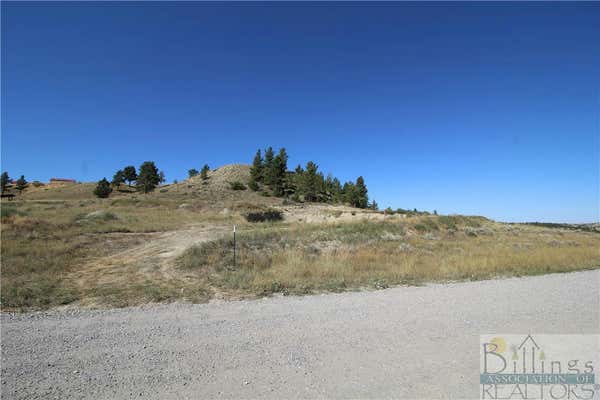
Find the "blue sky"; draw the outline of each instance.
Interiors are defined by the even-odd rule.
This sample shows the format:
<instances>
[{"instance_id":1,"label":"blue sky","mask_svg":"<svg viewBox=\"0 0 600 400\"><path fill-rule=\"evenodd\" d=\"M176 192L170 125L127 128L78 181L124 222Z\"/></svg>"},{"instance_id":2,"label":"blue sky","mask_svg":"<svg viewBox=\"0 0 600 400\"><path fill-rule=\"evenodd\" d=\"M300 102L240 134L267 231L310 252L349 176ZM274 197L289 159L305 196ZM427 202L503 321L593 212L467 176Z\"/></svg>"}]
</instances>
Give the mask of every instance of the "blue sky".
<instances>
[{"instance_id":1,"label":"blue sky","mask_svg":"<svg viewBox=\"0 0 600 400\"><path fill-rule=\"evenodd\" d=\"M482 215L505 221L531 220L581 222L599 221L600 3L87 3L2 3L2 169L14 176L24 174L30 180L47 180L53 176L89 181L111 176L120 167L153 159L169 180L185 178L188 168L251 161L257 147L286 147L290 155L289 168L313 159L325 173L332 172L343 181L364 175L371 196L379 205Z\"/></svg>"}]
</instances>

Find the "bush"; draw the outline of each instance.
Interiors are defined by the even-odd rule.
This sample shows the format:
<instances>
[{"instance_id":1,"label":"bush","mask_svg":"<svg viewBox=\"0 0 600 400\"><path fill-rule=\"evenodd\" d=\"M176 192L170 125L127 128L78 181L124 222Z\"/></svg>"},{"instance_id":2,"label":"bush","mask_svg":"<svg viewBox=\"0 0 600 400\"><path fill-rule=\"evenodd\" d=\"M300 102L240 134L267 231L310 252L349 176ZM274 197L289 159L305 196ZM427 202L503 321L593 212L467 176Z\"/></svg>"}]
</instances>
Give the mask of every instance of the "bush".
<instances>
[{"instance_id":1,"label":"bush","mask_svg":"<svg viewBox=\"0 0 600 400\"><path fill-rule=\"evenodd\" d=\"M103 178L103 179L99 181L94 191L94 193L97 197L102 198L107 198L113 190L110 186L110 183L105 179L107 178Z\"/></svg>"},{"instance_id":2,"label":"bush","mask_svg":"<svg viewBox=\"0 0 600 400\"><path fill-rule=\"evenodd\" d=\"M246 186L241 182L237 181L233 182L231 182L229 183L232 190L246 190Z\"/></svg>"},{"instance_id":3,"label":"bush","mask_svg":"<svg viewBox=\"0 0 600 400\"><path fill-rule=\"evenodd\" d=\"M248 222L270 222L279 221L283 220L283 215L280 211L274 210L267 210L269 211L257 212L251 212L245 215L245 217Z\"/></svg>"},{"instance_id":4,"label":"bush","mask_svg":"<svg viewBox=\"0 0 600 400\"><path fill-rule=\"evenodd\" d=\"M248 184L248 187L253 191L257 191L259 190L259 186L257 182L253 179L251 179Z\"/></svg>"}]
</instances>

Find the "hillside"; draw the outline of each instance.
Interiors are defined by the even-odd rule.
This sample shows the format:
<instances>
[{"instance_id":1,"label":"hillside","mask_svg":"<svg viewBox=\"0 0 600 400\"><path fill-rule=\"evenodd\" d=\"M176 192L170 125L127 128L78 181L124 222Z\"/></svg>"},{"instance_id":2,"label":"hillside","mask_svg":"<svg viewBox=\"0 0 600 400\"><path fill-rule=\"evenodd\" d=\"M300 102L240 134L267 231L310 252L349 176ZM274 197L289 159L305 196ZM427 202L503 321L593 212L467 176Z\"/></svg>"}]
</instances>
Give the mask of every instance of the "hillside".
<instances>
[{"instance_id":1,"label":"hillside","mask_svg":"<svg viewBox=\"0 0 600 400\"><path fill-rule=\"evenodd\" d=\"M125 184L111 193L109 199L150 199L164 201L171 201L217 209L221 208L234 207L244 202L251 204L279 204L281 200L263 196L248 189L244 190L232 190L229 183L239 181L246 184L250 178L250 165L232 164L220 167L208 172L208 179L204 182L199 175L175 184L165 184L158 187L152 192L147 194L136 192L134 187L130 187ZM93 193L96 182L65 184L47 184L38 188L30 184L21 195L17 195L17 200L60 200L64 201L81 200L97 200Z\"/></svg>"},{"instance_id":2,"label":"hillside","mask_svg":"<svg viewBox=\"0 0 600 400\"><path fill-rule=\"evenodd\" d=\"M2 199L2 291L2 308L16 310L41 309L66 305L85 307L111 307L170 301L202 302L214 298L234 299L269 295L273 293L305 294L363 288L379 289L394 285L495 278L501 276L536 274L598 268L600 264L600 235L590 227L549 224L503 224L481 217L384 212L323 203L298 202L268 195L268 191L232 190L231 182L249 182L251 166L235 164L221 167L209 172L206 181L199 176L174 184L162 185L149 194L138 193L125 185L104 200L93 196L94 183L30 187L13 200ZM283 220L264 223L250 223L247 219L248 212L281 212ZM232 226L237 225L236 258L233 262Z\"/></svg>"}]
</instances>

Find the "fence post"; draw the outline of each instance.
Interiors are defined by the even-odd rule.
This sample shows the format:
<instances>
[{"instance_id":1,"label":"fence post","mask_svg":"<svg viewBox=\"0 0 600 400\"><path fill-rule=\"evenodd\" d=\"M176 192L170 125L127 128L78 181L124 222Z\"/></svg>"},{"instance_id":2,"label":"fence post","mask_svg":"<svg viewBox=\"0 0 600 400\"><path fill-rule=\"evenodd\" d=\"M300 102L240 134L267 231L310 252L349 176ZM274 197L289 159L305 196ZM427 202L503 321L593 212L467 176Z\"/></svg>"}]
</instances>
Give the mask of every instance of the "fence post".
<instances>
[{"instance_id":1,"label":"fence post","mask_svg":"<svg viewBox=\"0 0 600 400\"><path fill-rule=\"evenodd\" d=\"M233 266L235 269L236 265L236 227L234 224L233 229Z\"/></svg>"}]
</instances>

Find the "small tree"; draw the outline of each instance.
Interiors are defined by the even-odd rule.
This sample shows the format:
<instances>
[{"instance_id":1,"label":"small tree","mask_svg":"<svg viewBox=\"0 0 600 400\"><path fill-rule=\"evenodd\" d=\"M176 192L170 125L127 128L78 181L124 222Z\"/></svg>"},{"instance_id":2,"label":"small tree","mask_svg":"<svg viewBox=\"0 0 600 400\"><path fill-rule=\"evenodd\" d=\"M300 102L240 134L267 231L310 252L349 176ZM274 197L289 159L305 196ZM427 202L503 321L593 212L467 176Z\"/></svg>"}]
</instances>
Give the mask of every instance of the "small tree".
<instances>
[{"instance_id":1,"label":"small tree","mask_svg":"<svg viewBox=\"0 0 600 400\"><path fill-rule=\"evenodd\" d=\"M198 175L199 173L199 171L193 168L188 170L188 177L191 178Z\"/></svg>"},{"instance_id":2,"label":"small tree","mask_svg":"<svg viewBox=\"0 0 600 400\"><path fill-rule=\"evenodd\" d=\"M166 182L166 178L164 172L161 170L159 173L159 184L161 184L165 182Z\"/></svg>"},{"instance_id":3,"label":"small tree","mask_svg":"<svg viewBox=\"0 0 600 400\"><path fill-rule=\"evenodd\" d=\"M140 166L139 170L139 174L136 181L138 190L147 193L153 190L160 182L160 176L158 170L153 161L146 161Z\"/></svg>"},{"instance_id":4,"label":"small tree","mask_svg":"<svg viewBox=\"0 0 600 400\"><path fill-rule=\"evenodd\" d=\"M24 175L21 175L19 179L16 182L15 188L21 193L26 187L27 187L28 183L25 178Z\"/></svg>"},{"instance_id":5,"label":"small tree","mask_svg":"<svg viewBox=\"0 0 600 400\"><path fill-rule=\"evenodd\" d=\"M253 191L257 191L259 190L259 186L255 179L252 177L251 177L248 183L248 187Z\"/></svg>"},{"instance_id":6,"label":"small tree","mask_svg":"<svg viewBox=\"0 0 600 400\"><path fill-rule=\"evenodd\" d=\"M252 179L256 182L261 182L263 179L263 170L264 168L263 161L260 148L258 149L254 158L253 163L253 164L250 171Z\"/></svg>"},{"instance_id":7,"label":"small tree","mask_svg":"<svg viewBox=\"0 0 600 400\"><path fill-rule=\"evenodd\" d=\"M275 177L274 176L274 153L272 147L268 147L265 151L264 164L262 176L263 176L263 182L269 186L273 185Z\"/></svg>"},{"instance_id":8,"label":"small tree","mask_svg":"<svg viewBox=\"0 0 600 400\"><path fill-rule=\"evenodd\" d=\"M1 187L0 189L3 194L8 184L10 180L9 176L7 172L3 172L0 177L0 183Z\"/></svg>"},{"instance_id":9,"label":"small tree","mask_svg":"<svg viewBox=\"0 0 600 400\"><path fill-rule=\"evenodd\" d=\"M374 200L373 199L369 206L370 209L377 211L378 209L378 205L376 201Z\"/></svg>"},{"instance_id":10,"label":"small tree","mask_svg":"<svg viewBox=\"0 0 600 400\"><path fill-rule=\"evenodd\" d=\"M283 195L285 190L285 180L287 172L287 163L288 157L285 148L281 148L279 152L273 160L271 168L271 183L274 194L279 197Z\"/></svg>"},{"instance_id":11,"label":"small tree","mask_svg":"<svg viewBox=\"0 0 600 400\"><path fill-rule=\"evenodd\" d=\"M318 201L319 181L318 166L314 162L310 161L306 164L305 170L302 174L301 184L300 191L304 196L305 201L313 202Z\"/></svg>"},{"instance_id":12,"label":"small tree","mask_svg":"<svg viewBox=\"0 0 600 400\"><path fill-rule=\"evenodd\" d=\"M123 171L124 170L118 170L113 177L112 184L114 186L118 188L119 188L122 183L125 183L125 175Z\"/></svg>"},{"instance_id":13,"label":"small tree","mask_svg":"<svg viewBox=\"0 0 600 400\"><path fill-rule=\"evenodd\" d=\"M210 166L209 168L208 164L205 164L202 168L200 173L201 177L202 180L206 181L208 178L208 171L210 171Z\"/></svg>"},{"instance_id":14,"label":"small tree","mask_svg":"<svg viewBox=\"0 0 600 400\"><path fill-rule=\"evenodd\" d=\"M137 175L136 170L134 166L126 166L123 170L125 180L128 182L129 186L131 186L131 183L137 180Z\"/></svg>"},{"instance_id":15,"label":"small tree","mask_svg":"<svg viewBox=\"0 0 600 400\"><path fill-rule=\"evenodd\" d=\"M355 187L356 189L356 193L355 202L354 206L360 208L367 208L368 204L367 188L365 184L363 176L359 176L356 181Z\"/></svg>"},{"instance_id":16,"label":"small tree","mask_svg":"<svg viewBox=\"0 0 600 400\"><path fill-rule=\"evenodd\" d=\"M94 193L97 197L102 198L108 198L113 189L111 188L110 184L106 178L101 179L103 180L98 181L97 185L94 191Z\"/></svg>"}]
</instances>

